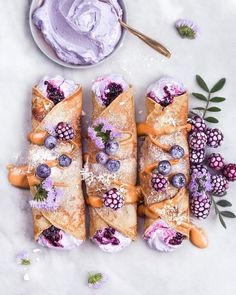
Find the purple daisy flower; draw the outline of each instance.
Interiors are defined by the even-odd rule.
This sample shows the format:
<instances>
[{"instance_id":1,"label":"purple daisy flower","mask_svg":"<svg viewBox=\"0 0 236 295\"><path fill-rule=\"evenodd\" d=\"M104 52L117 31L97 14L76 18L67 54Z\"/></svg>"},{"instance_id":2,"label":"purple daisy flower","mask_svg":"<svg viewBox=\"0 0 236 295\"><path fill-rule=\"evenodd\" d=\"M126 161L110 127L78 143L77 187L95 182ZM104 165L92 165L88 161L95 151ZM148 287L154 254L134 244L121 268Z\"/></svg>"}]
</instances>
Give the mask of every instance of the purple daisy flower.
<instances>
[{"instance_id":1,"label":"purple daisy flower","mask_svg":"<svg viewBox=\"0 0 236 295\"><path fill-rule=\"evenodd\" d=\"M22 265L30 265L31 263L31 261L30 261L28 252L24 251L19 252L16 256L16 260L17 264Z\"/></svg>"},{"instance_id":2,"label":"purple daisy flower","mask_svg":"<svg viewBox=\"0 0 236 295\"><path fill-rule=\"evenodd\" d=\"M197 172L193 172L191 176L191 180L189 186L189 190L191 194L191 196L195 198L198 197L203 196L201 195L207 192L210 192L212 188L211 181L211 177L210 173L206 171L203 172L199 171L195 171Z\"/></svg>"},{"instance_id":3,"label":"purple daisy flower","mask_svg":"<svg viewBox=\"0 0 236 295\"><path fill-rule=\"evenodd\" d=\"M33 200L29 201L31 207L33 208L45 210L49 211L53 211L57 210L60 204L61 200L63 196L63 192L61 189L57 188L53 185L53 181L52 178L48 177L39 185L37 187L37 191L35 195Z\"/></svg>"},{"instance_id":4,"label":"purple daisy flower","mask_svg":"<svg viewBox=\"0 0 236 295\"><path fill-rule=\"evenodd\" d=\"M91 288L96 289L100 288L107 282L108 278L108 276L106 274L102 273L89 273L88 276L88 286Z\"/></svg>"},{"instance_id":5,"label":"purple daisy flower","mask_svg":"<svg viewBox=\"0 0 236 295\"><path fill-rule=\"evenodd\" d=\"M88 128L88 135L90 138L95 144L99 149L103 149L108 141L120 137L120 132L110 124L109 124L107 120L103 118L97 118L99 119L95 120L91 127Z\"/></svg>"},{"instance_id":6,"label":"purple daisy flower","mask_svg":"<svg viewBox=\"0 0 236 295\"><path fill-rule=\"evenodd\" d=\"M193 21L185 19L180 19L175 22L175 26L179 34L182 38L193 39L197 38L199 35L199 28Z\"/></svg>"}]
</instances>

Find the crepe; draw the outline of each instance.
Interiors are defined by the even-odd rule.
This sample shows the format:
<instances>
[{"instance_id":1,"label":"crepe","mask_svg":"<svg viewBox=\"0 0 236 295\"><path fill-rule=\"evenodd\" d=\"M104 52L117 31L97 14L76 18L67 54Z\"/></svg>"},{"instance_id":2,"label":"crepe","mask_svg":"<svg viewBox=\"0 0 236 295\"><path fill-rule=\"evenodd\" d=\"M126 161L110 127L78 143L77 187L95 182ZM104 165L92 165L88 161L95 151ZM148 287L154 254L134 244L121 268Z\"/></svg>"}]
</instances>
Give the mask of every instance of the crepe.
<instances>
[{"instance_id":1,"label":"crepe","mask_svg":"<svg viewBox=\"0 0 236 295\"><path fill-rule=\"evenodd\" d=\"M118 171L114 172L107 170L106 166L96 162L96 156L102 149L98 148L93 140L89 137L88 148L88 153L86 157L85 170L87 175L85 177L88 197L87 202L90 206L89 210L90 220L90 238L93 239L94 235L105 228L110 228L115 229L118 233L131 240L135 240L137 233L137 221L136 204L138 196L138 191L135 186L136 182L137 166L137 142L135 116L134 100L132 87L127 87L129 88L119 95L107 106L101 104L101 102L93 91L93 121L92 126L98 122L105 122L105 124L110 124L111 128L115 129L121 135L116 139L120 145L118 151L110 157L120 162L120 167ZM116 192L124 197L124 205L116 211L104 205L104 194L108 191L114 188L118 191Z\"/></svg>"},{"instance_id":2,"label":"crepe","mask_svg":"<svg viewBox=\"0 0 236 295\"><path fill-rule=\"evenodd\" d=\"M191 129L191 125L187 124L188 110L188 94L182 91L182 95L173 96L167 104L163 105L161 101L155 100L149 96L146 97L146 102L148 114L144 123L138 124L138 135L142 136L146 136L141 148L140 163L140 184L144 200L144 204L139 207L138 211L141 216L145 216L145 228L144 239L151 243L151 247L161 251L168 251L172 249L176 246L173 242L177 235L180 245L183 238L190 238L193 243L199 247L206 247L206 238L202 230L197 228L190 222L189 215L189 194L188 190L189 174L189 150L187 138L187 134ZM155 170L160 162L166 160L171 164L171 170L169 174L165 176L168 181L168 185L166 189L162 190L155 190L152 184L152 177L157 173ZM160 235L164 235L170 230L172 244L164 247L149 241L151 237L155 236L159 230ZM175 187L172 182L173 176L179 173L183 174L186 180L184 187ZM181 158L177 159L170 154L170 150L173 145L177 145L183 148L184 154ZM162 241L164 245L166 241Z\"/></svg>"},{"instance_id":3,"label":"crepe","mask_svg":"<svg viewBox=\"0 0 236 295\"><path fill-rule=\"evenodd\" d=\"M32 131L28 137L30 144L29 148L27 169L24 170L32 195L33 200L30 202L32 206L34 231L34 239L49 247L69 248L73 245L79 245L85 238L85 210L83 194L81 186L81 179L80 172L82 168L81 139L80 121L82 108L82 88L78 85L72 95L63 98L57 105L36 87L33 88L32 95ZM48 208L44 203L50 198L48 193L47 198L43 204L36 200L36 195L39 191L39 186L45 184L45 179L40 179L36 173L36 169L42 164L47 164L51 169L51 175L46 179L51 185L51 190L55 195L53 201L58 196L60 190L60 199L57 208ZM45 147L44 143L46 138L51 135L56 137L55 128L61 122L69 123L73 129L74 135L73 139L67 140L58 139L55 147L51 149ZM51 234L61 239L62 244L58 243L51 244L41 240L46 230L46 237ZM63 167L59 162L59 157L66 154L72 161L68 167ZM23 176L22 169L15 167L15 173L20 170ZM23 182L26 184L26 177ZM13 175L14 169L11 168Z\"/></svg>"}]
</instances>

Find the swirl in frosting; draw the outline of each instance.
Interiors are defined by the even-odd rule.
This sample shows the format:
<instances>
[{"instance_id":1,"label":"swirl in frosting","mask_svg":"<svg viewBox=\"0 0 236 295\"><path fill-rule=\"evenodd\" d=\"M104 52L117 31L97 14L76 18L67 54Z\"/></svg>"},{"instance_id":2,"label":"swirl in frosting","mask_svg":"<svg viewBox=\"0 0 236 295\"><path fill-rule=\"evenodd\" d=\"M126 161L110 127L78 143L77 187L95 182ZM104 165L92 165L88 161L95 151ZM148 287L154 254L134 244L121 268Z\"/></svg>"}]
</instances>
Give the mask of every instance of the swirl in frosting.
<instances>
[{"instance_id":1,"label":"swirl in frosting","mask_svg":"<svg viewBox=\"0 0 236 295\"><path fill-rule=\"evenodd\" d=\"M42 33L46 42L53 48L59 58L66 63L78 65L93 64L97 63L102 60L112 52L120 39L122 30L119 21L122 17L122 9L116 0L108 0L107 2L99 0L44 0L43 4L33 12L32 19L33 23Z\"/></svg>"}]
</instances>

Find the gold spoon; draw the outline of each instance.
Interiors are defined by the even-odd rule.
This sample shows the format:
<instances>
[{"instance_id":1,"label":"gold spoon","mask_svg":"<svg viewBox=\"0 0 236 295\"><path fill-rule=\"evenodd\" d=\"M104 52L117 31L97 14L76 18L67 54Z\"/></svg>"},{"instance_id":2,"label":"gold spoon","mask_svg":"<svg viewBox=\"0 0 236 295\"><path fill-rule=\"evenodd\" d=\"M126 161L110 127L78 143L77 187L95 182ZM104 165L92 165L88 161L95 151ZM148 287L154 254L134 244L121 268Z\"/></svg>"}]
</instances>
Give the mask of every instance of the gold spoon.
<instances>
[{"instance_id":1,"label":"gold spoon","mask_svg":"<svg viewBox=\"0 0 236 295\"><path fill-rule=\"evenodd\" d=\"M171 52L165 47L162 44L147 36L133 28L123 21L122 20L119 16L119 12L117 11L115 6L109 1L111 0L101 0L99 1L104 2L110 5L114 9L117 14L120 25L125 29L136 36L152 48L168 58L172 57L171 56Z\"/></svg>"},{"instance_id":2,"label":"gold spoon","mask_svg":"<svg viewBox=\"0 0 236 295\"><path fill-rule=\"evenodd\" d=\"M155 50L159 52L161 54L169 58L171 57L171 52L165 47L160 43L149 37L138 31L127 24L120 19L119 20L119 21L122 27L127 30L131 33L138 37L140 39Z\"/></svg>"}]
</instances>

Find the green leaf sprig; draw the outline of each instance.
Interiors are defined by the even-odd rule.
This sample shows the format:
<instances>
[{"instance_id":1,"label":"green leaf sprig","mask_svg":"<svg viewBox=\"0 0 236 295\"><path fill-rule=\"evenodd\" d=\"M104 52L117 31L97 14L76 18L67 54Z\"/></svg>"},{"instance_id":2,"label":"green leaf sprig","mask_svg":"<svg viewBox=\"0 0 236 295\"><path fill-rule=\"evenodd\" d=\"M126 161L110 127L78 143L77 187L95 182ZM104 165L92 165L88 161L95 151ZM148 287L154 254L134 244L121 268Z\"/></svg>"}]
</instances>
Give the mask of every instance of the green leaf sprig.
<instances>
[{"instance_id":1,"label":"green leaf sprig","mask_svg":"<svg viewBox=\"0 0 236 295\"><path fill-rule=\"evenodd\" d=\"M217 202L214 198L214 195L211 195L212 202L214 206L215 212L218 217L220 222L225 229L227 228L226 225L224 218L236 218L236 216L233 212L226 210L222 210L218 208L220 207L227 208L232 206L231 202L230 202L226 200L222 199L218 201ZM227 194L225 193L223 196L224 196Z\"/></svg>"},{"instance_id":2,"label":"green leaf sprig","mask_svg":"<svg viewBox=\"0 0 236 295\"><path fill-rule=\"evenodd\" d=\"M208 94L204 94L193 92L192 95L196 98L200 100L205 102L205 107L196 107L190 112L196 115L198 115L193 111L201 111L202 113L202 118L206 121L210 123L219 123L218 119L212 116L208 116L208 112L220 112L221 110L220 108L216 106L212 106L212 103L219 103L225 101L225 97L215 96L212 97L212 94L219 91L224 87L226 80L225 78L220 79L211 89L209 88L204 80L200 75L196 75L196 79L197 83L201 88L203 90Z\"/></svg>"},{"instance_id":3,"label":"green leaf sprig","mask_svg":"<svg viewBox=\"0 0 236 295\"><path fill-rule=\"evenodd\" d=\"M37 190L37 191L33 199L38 202L41 202L45 200L46 198L47 200L47 194L48 194L47 190L46 190L42 187L42 183L40 183L40 184L36 186Z\"/></svg>"}]
</instances>

